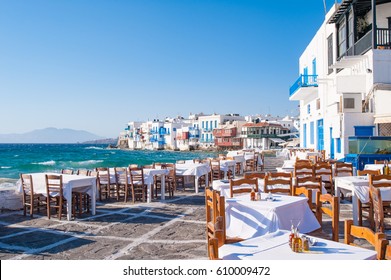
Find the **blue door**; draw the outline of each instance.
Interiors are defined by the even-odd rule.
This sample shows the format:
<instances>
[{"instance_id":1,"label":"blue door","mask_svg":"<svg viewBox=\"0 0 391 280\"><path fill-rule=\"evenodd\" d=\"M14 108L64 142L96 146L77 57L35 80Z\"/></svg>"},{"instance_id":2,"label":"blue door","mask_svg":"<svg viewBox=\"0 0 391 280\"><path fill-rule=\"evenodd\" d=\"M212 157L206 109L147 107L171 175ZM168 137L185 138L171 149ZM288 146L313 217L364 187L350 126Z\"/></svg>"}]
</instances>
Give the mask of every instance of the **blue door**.
<instances>
[{"instance_id":1,"label":"blue door","mask_svg":"<svg viewBox=\"0 0 391 280\"><path fill-rule=\"evenodd\" d=\"M316 66L316 58L314 58L312 62L312 72L314 76L317 75Z\"/></svg>"},{"instance_id":2,"label":"blue door","mask_svg":"<svg viewBox=\"0 0 391 280\"><path fill-rule=\"evenodd\" d=\"M330 158L332 158L333 160L334 156L334 140L332 136L332 127L330 127Z\"/></svg>"},{"instance_id":3,"label":"blue door","mask_svg":"<svg viewBox=\"0 0 391 280\"><path fill-rule=\"evenodd\" d=\"M324 150L324 134L323 123L323 119L321 119L317 121L317 138L318 150Z\"/></svg>"}]
</instances>

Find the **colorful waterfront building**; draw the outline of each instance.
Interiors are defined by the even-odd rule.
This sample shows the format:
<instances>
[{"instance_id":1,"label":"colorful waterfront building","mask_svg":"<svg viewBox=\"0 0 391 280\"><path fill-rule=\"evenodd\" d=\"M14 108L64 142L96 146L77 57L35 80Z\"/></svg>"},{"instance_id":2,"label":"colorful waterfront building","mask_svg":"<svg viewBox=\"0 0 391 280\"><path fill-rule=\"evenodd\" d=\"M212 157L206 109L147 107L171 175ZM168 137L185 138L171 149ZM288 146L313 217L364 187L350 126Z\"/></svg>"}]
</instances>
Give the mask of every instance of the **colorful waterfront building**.
<instances>
[{"instance_id":1,"label":"colorful waterfront building","mask_svg":"<svg viewBox=\"0 0 391 280\"><path fill-rule=\"evenodd\" d=\"M304 148L313 148L317 150L325 150L327 155L332 158L343 159L349 152L349 138L356 136L390 136L391 132L391 73L391 1L374 0L370 1L358 0L345 0L334 5L326 15L323 23L299 59L299 76L290 88L289 99L300 103L300 146Z\"/></svg>"}]
</instances>

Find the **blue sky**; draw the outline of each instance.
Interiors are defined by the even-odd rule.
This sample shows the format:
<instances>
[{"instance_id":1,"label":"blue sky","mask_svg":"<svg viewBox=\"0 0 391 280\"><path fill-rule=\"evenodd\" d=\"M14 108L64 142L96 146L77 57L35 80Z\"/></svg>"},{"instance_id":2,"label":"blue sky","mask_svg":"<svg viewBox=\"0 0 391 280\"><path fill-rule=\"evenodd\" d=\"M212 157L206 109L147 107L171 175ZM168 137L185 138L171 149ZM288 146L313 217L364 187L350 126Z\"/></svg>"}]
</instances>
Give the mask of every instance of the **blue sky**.
<instances>
[{"instance_id":1,"label":"blue sky","mask_svg":"<svg viewBox=\"0 0 391 280\"><path fill-rule=\"evenodd\" d=\"M273 1L251 0L33 0L0 0L0 133L20 133L47 127L68 128L86 130L104 137L116 137L128 121L138 121L180 115L186 117L190 112L221 113L292 115L297 113L297 103L288 101L289 88L299 76L298 59L324 20L323 0ZM327 4L328 10L335 1L328 0Z\"/></svg>"}]
</instances>

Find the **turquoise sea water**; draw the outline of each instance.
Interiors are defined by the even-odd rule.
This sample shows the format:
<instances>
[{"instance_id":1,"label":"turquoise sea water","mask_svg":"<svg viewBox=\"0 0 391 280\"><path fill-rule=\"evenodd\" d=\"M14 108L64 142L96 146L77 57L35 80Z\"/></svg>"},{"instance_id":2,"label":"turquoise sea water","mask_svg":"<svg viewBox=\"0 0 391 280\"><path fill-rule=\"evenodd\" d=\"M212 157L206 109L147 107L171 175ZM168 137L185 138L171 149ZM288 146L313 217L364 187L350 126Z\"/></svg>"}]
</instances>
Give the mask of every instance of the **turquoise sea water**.
<instances>
[{"instance_id":1,"label":"turquoise sea water","mask_svg":"<svg viewBox=\"0 0 391 280\"><path fill-rule=\"evenodd\" d=\"M134 163L139 165L150 164L154 162L174 162L180 159L188 159L212 157L216 156L216 153L195 151L193 152L156 151L135 151L114 149L110 149L105 145L66 144L0 144L0 187L18 179L20 173L47 172L59 172L62 168L81 169L92 169L98 167L112 167L127 166Z\"/></svg>"}]
</instances>

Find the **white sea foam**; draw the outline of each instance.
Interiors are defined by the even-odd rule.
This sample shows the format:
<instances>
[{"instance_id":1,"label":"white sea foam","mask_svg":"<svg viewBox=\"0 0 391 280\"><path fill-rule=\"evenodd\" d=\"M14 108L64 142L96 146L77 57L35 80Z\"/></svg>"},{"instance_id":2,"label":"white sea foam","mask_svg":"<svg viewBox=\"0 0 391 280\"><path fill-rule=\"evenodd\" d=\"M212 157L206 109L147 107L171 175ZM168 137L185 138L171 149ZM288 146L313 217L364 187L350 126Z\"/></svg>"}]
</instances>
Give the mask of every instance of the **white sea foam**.
<instances>
[{"instance_id":1,"label":"white sea foam","mask_svg":"<svg viewBox=\"0 0 391 280\"><path fill-rule=\"evenodd\" d=\"M94 164L101 163L104 161L102 160L86 160L88 161L83 161L77 162L77 164L82 165L92 165Z\"/></svg>"},{"instance_id":2,"label":"white sea foam","mask_svg":"<svg viewBox=\"0 0 391 280\"><path fill-rule=\"evenodd\" d=\"M13 167L10 166L1 166L0 169L9 169Z\"/></svg>"},{"instance_id":3,"label":"white sea foam","mask_svg":"<svg viewBox=\"0 0 391 280\"><path fill-rule=\"evenodd\" d=\"M53 166L57 163L53 160L48 161L35 163L32 164L40 165Z\"/></svg>"},{"instance_id":4,"label":"white sea foam","mask_svg":"<svg viewBox=\"0 0 391 280\"><path fill-rule=\"evenodd\" d=\"M98 150L102 150L105 148L100 147L91 146L84 148L87 149L93 149Z\"/></svg>"}]
</instances>

